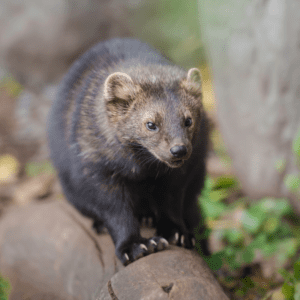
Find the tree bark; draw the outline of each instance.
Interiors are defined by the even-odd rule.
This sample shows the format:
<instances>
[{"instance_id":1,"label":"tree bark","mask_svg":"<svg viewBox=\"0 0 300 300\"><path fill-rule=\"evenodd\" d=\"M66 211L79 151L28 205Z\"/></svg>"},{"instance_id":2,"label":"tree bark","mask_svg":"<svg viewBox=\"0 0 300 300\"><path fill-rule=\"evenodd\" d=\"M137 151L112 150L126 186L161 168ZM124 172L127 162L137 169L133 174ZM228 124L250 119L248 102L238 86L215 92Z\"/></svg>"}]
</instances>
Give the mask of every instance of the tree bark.
<instances>
[{"instance_id":1,"label":"tree bark","mask_svg":"<svg viewBox=\"0 0 300 300\"><path fill-rule=\"evenodd\" d=\"M283 179L286 174L298 174L295 156L292 152L292 142L300 125L300 20L299 16L300 2L295 0L259 0L199 1L201 24L211 64L216 95L218 119L225 144L232 159L232 164L245 192L252 198L257 198L267 196L286 196L294 198L294 205L300 213L300 203L288 190L284 183ZM281 160L285 160L285 168L281 173L276 168L276 164Z\"/></svg>"}]
</instances>

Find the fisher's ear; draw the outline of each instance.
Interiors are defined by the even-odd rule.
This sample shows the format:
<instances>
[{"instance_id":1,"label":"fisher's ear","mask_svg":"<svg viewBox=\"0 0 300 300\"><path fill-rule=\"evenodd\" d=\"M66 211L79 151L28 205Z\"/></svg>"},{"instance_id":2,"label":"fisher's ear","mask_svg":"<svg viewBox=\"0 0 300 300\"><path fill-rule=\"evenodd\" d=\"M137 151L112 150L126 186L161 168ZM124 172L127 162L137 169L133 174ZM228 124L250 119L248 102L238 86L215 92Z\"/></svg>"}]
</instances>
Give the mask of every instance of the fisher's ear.
<instances>
[{"instance_id":1,"label":"fisher's ear","mask_svg":"<svg viewBox=\"0 0 300 300\"><path fill-rule=\"evenodd\" d=\"M196 68L192 68L188 71L186 79L182 81L183 86L187 91L193 95L197 96L201 96L202 92L202 82L200 70Z\"/></svg>"},{"instance_id":2,"label":"fisher's ear","mask_svg":"<svg viewBox=\"0 0 300 300\"><path fill-rule=\"evenodd\" d=\"M134 100L136 92L136 88L130 76L125 73L119 72L115 72L107 77L104 84L104 98L106 102L107 106L112 112L114 111L126 110Z\"/></svg>"}]
</instances>

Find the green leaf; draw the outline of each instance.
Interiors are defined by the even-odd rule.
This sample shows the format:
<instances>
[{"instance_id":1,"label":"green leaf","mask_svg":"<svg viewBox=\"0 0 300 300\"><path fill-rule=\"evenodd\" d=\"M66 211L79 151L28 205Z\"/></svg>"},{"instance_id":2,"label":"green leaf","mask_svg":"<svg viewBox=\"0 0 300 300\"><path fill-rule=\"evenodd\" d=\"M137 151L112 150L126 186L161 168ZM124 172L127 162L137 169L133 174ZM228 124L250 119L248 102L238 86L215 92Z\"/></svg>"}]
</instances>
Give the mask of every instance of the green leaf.
<instances>
[{"instance_id":1,"label":"green leaf","mask_svg":"<svg viewBox=\"0 0 300 300\"><path fill-rule=\"evenodd\" d=\"M297 175L289 174L287 175L286 175L284 179L284 184L285 182L286 187L292 191L294 191L298 189L299 189L300 185L300 180L298 176Z\"/></svg>"},{"instance_id":2,"label":"green leaf","mask_svg":"<svg viewBox=\"0 0 300 300\"><path fill-rule=\"evenodd\" d=\"M243 241L244 236L241 230L237 229L233 228L235 229L230 229L226 230L226 237L230 243L235 244L239 243L239 242Z\"/></svg>"},{"instance_id":3,"label":"green leaf","mask_svg":"<svg viewBox=\"0 0 300 300\"><path fill-rule=\"evenodd\" d=\"M288 260L296 254L297 250L297 242L295 238L287 238L276 242L278 248L275 255L276 255L276 263L278 267L283 267Z\"/></svg>"},{"instance_id":4,"label":"green leaf","mask_svg":"<svg viewBox=\"0 0 300 300\"><path fill-rule=\"evenodd\" d=\"M282 292L286 299L288 300L292 300L294 295L294 287L285 282L282 287Z\"/></svg>"},{"instance_id":5,"label":"green leaf","mask_svg":"<svg viewBox=\"0 0 300 300\"><path fill-rule=\"evenodd\" d=\"M270 197L267 197L262 199L256 204L252 206L254 207L250 210L256 211L254 210L260 210L265 213L271 213L276 215L277 216L281 216L289 213L293 211L287 199L283 198L278 199Z\"/></svg>"},{"instance_id":6,"label":"green leaf","mask_svg":"<svg viewBox=\"0 0 300 300\"><path fill-rule=\"evenodd\" d=\"M246 277L242 279L243 284L249 289L249 288L253 288L255 286L254 283L250 277L246 276Z\"/></svg>"},{"instance_id":7,"label":"green leaf","mask_svg":"<svg viewBox=\"0 0 300 300\"><path fill-rule=\"evenodd\" d=\"M8 92L9 96L13 97L17 97L21 92L22 91L22 87L14 78L10 76L7 76L3 78L3 79L0 83L0 89L4 88L7 92Z\"/></svg>"},{"instance_id":8,"label":"green leaf","mask_svg":"<svg viewBox=\"0 0 300 300\"><path fill-rule=\"evenodd\" d=\"M294 238L287 238L280 241L280 247L281 251L287 255L289 257L291 257L295 255L297 251L298 247L296 246L298 245L296 239Z\"/></svg>"},{"instance_id":9,"label":"green leaf","mask_svg":"<svg viewBox=\"0 0 300 300\"><path fill-rule=\"evenodd\" d=\"M280 159L276 161L275 166L276 170L281 173L285 170L286 166L286 160L284 159Z\"/></svg>"},{"instance_id":10,"label":"green leaf","mask_svg":"<svg viewBox=\"0 0 300 300\"><path fill-rule=\"evenodd\" d=\"M50 161L46 160L47 161L39 162L30 162L25 165L25 173L30 177L34 177L39 175L42 173L49 173L51 174L55 172L55 171Z\"/></svg>"},{"instance_id":11,"label":"green leaf","mask_svg":"<svg viewBox=\"0 0 300 300\"><path fill-rule=\"evenodd\" d=\"M280 222L278 218L273 217L269 217L271 218L268 218L264 224L263 229L266 232L272 234L270 233L275 233L279 227L280 226Z\"/></svg>"},{"instance_id":12,"label":"green leaf","mask_svg":"<svg viewBox=\"0 0 300 300\"><path fill-rule=\"evenodd\" d=\"M238 183L235 177L227 175L228 176L221 176L215 179L213 187L213 189L221 189L219 188L226 189L235 187L239 184Z\"/></svg>"},{"instance_id":13,"label":"green leaf","mask_svg":"<svg viewBox=\"0 0 300 300\"><path fill-rule=\"evenodd\" d=\"M263 245L267 244L267 234L263 232L259 234L258 234L251 243L248 247L249 248L257 249L261 249Z\"/></svg>"},{"instance_id":14,"label":"green leaf","mask_svg":"<svg viewBox=\"0 0 300 300\"><path fill-rule=\"evenodd\" d=\"M218 217L226 210L226 206L224 203L218 202L212 202L204 198L200 197L200 204L203 212L206 218L209 218L214 219Z\"/></svg>"},{"instance_id":15,"label":"green leaf","mask_svg":"<svg viewBox=\"0 0 300 300\"><path fill-rule=\"evenodd\" d=\"M286 282L293 283L294 280L293 277L287 270L283 269L279 269L278 271L283 278Z\"/></svg>"},{"instance_id":16,"label":"green leaf","mask_svg":"<svg viewBox=\"0 0 300 300\"><path fill-rule=\"evenodd\" d=\"M234 270L240 267L241 266L241 262L238 258L236 254L236 253L234 254L236 255L226 256L226 261L228 264L231 270Z\"/></svg>"},{"instance_id":17,"label":"green leaf","mask_svg":"<svg viewBox=\"0 0 300 300\"><path fill-rule=\"evenodd\" d=\"M225 255L229 257L230 256L235 256L236 254L236 250L235 248L231 246L227 246L224 251Z\"/></svg>"},{"instance_id":18,"label":"green leaf","mask_svg":"<svg viewBox=\"0 0 300 300\"><path fill-rule=\"evenodd\" d=\"M273 210L276 206L276 199L275 199L271 197L268 197L261 199L257 204L253 205L253 207L254 210L259 210L265 213L267 213Z\"/></svg>"},{"instance_id":19,"label":"green leaf","mask_svg":"<svg viewBox=\"0 0 300 300\"><path fill-rule=\"evenodd\" d=\"M235 291L235 295L239 297L244 297L245 295L245 293L243 289L238 289Z\"/></svg>"},{"instance_id":20,"label":"green leaf","mask_svg":"<svg viewBox=\"0 0 300 300\"><path fill-rule=\"evenodd\" d=\"M300 157L300 128L297 133L295 138L294 138L292 147L294 152L297 156L299 159Z\"/></svg>"},{"instance_id":21,"label":"green leaf","mask_svg":"<svg viewBox=\"0 0 300 300\"><path fill-rule=\"evenodd\" d=\"M0 300L8 300L8 298L11 288L9 281L2 277L1 273L0 275Z\"/></svg>"},{"instance_id":22,"label":"green leaf","mask_svg":"<svg viewBox=\"0 0 300 300\"><path fill-rule=\"evenodd\" d=\"M292 208L288 200L284 198L280 198L282 199L277 199L275 207L275 212L280 216L282 216L288 214L292 212Z\"/></svg>"},{"instance_id":23,"label":"green leaf","mask_svg":"<svg viewBox=\"0 0 300 300\"><path fill-rule=\"evenodd\" d=\"M277 236L276 236L277 238L288 237L293 237L291 236L299 237L299 241L300 239L300 235L299 228L298 226L290 227L290 225L286 223L281 222L281 224L278 230Z\"/></svg>"},{"instance_id":24,"label":"green leaf","mask_svg":"<svg viewBox=\"0 0 300 300\"><path fill-rule=\"evenodd\" d=\"M300 283L296 283L295 285L295 289L294 298L296 300L300 300Z\"/></svg>"},{"instance_id":25,"label":"green leaf","mask_svg":"<svg viewBox=\"0 0 300 300\"><path fill-rule=\"evenodd\" d=\"M266 209L261 204L261 202L257 202L259 203L252 204L248 210L250 213L258 217L259 219L264 220L266 217L266 213L265 215ZM274 199L271 198L267 200L272 203L272 207L274 207L275 203Z\"/></svg>"},{"instance_id":26,"label":"green leaf","mask_svg":"<svg viewBox=\"0 0 300 300\"><path fill-rule=\"evenodd\" d=\"M209 176L206 176L205 182L204 185L205 189L209 190L213 189L214 183L213 179Z\"/></svg>"},{"instance_id":27,"label":"green leaf","mask_svg":"<svg viewBox=\"0 0 300 300\"><path fill-rule=\"evenodd\" d=\"M255 255L254 249L249 247L250 248L247 248L244 252L242 258L243 256L243 261L248 264L252 263L253 259L254 261Z\"/></svg>"},{"instance_id":28,"label":"green leaf","mask_svg":"<svg viewBox=\"0 0 300 300\"><path fill-rule=\"evenodd\" d=\"M263 245L262 244L261 250L262 250L265 257L267 257L273 255L277 251L280 244L280 241L278 241L271 243L267 243Z\"/></svg>"},{"instance_id":29,"label":"green leaf","mask_svg":"<svg viewBox=\"0 0 300 300\"><path fill-rule=\"evenodd\" d=\"M294 276L296 280L300 281L300 262L298 261L299 262L295 262L294 265Z\"/></svg>"},{"instance_id":30,"label":"green leaf","mask_svg":"<svg viewBox=\"0 0 300 300\"><path fill-rule=\"evenodd\" d=\"M212 191L209 194L209 196L210 200L214 202L218 202L228 197L230 193L229 192L228 190L224 189L220 189Z\"/></svg>"},{"instance_id":31,"label":"green leaf","mask_svg":"<svg viewBox=\"0 0 300 300\"><path fill-rule=\"evenodd\" d=\"M223 252L224 251L213 254L208 258L204 258L206 262L210 268L210 269L215 271L216 270L220 269L222 266L222 262Z\"/></svg>"},{"instance_id":32,"label":"green leaf","mask_svg":"<svg viewBox=\"0 0 300 300\"><path fill-rule=\"evenodd\" d=\"M242 221L244 227L248 232L252 234L256 233L259 229L261 225L266 217L266 213L265 215L261 210L253 210L249 209L251 210L245 211L243 212Z\"/></svg>"}]
</instances>

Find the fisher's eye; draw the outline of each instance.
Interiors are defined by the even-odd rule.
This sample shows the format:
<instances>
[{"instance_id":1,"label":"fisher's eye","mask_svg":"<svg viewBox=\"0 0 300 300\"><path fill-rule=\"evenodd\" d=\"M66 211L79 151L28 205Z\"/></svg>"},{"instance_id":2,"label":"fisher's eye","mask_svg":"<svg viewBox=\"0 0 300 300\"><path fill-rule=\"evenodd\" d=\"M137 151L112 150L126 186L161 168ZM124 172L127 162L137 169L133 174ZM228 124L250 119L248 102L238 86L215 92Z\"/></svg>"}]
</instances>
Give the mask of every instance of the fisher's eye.
<instances>
[{"instance_id":1,"label":"fisher's eye","mask_svg":"<svg viewBox=\"0 0 300 300\"><path fill-rule=\"evenodd\" d=\"M192 120L189 116L185 121L185 125L186 127L190 127L192 124Z\"/></svg>"},{"instance_id":2,"label":"fisher's eye","mask_svg":"<svg viewBox=\"0 0 300 300\"><path fill-rule=\"evenodd\" d=\"M157 131L158 129L158 128L155 123L151 122L147 122L146 125L147 129L151 131Z\"/></svg>"}]
</instances>

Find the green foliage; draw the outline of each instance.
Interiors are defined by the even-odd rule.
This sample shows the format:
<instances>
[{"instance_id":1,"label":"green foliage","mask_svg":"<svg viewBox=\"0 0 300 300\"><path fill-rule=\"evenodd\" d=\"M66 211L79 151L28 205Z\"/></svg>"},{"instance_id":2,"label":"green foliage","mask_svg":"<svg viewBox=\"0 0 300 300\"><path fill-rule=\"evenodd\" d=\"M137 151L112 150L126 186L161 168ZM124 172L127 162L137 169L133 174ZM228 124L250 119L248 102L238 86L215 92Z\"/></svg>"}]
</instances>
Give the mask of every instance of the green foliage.
<instances>
[{"instance_id":1,"label":"green foliage","mask_svg":"<svg viewBox=\"0 0 300 300\"><path fill-rule=\"evenodd\" d=\"M282 287L282 292L285 297L285 299L292 300L300 300L300 259L294 263L293 270L293 272L291 273L285 270L279 270L280 274L281 274L285 281Z\"/></svg>"},{"instance_id":2,"label":"green foliage","mask_svg":"<svg viewBox=\"0 0 300 300\"><path fill-rule=\"evenodd\" d=\"M236 178L232 176L220 176L214 180L212 188L215 189L229 189L236 188L238 184Z\"/></svg>"},{"instance_id":3,"label":"green foliage","mask_svg":"<svg viewBox=\"0 0 300 300\"><path fill-rule=\"evenodd\" d=\"M208 177L205 182L205 187L199 200L208 225L212 233L217 231L224 248L219 251L206 260L212 269L220 268L222 264L227 266L233 270L253 262L258 252L266 259L271 256L275 257L278 267L283 266L289 258L295 256L300 240L296 238L290 225L284 221L283 217L292 213L292 209L287 199L264 198L257 202L251 203L247 205L243 199L234 202L226 205L224 201L238 186L237 181L231 177L222 177L214 180ZM236 219L235 222L230 221Z\"/></svg>"},{"instance_id":4,"label":"green foliage","mask_svg":"<svg viewBox=\"0 0 300 300\"><path fill-rule=\"evenodd\" d=\"M299 129L293 142L292 149L293 147L293 151L299 160L300 157L300 129Z\"/></svg>"},{"instance_id":5,"label":"green foliage","mask_svg":"<svg viewBox=\"0 0 300 300\"><path fill-rule=\"evenodd\" d=\"M298 174L287 174L284 179L284 182L287 188L293 193L300 199L300 175ZM299 129L293 141L292 148L292 150L296 158L298 165L299 169L300 167L300 129Z\"/></svg>"},{"instance_id":6,"label":"green foliage","mask_svg":"<svg viewBox=\"0 0 300 300\"><path fill-rule=\"evenodd\" d=\"M141 2L138 9L135 5L131 21L132 21L132 28L134 35L151 44L156 48L161 50L165 55L173 60L178 64L188 68L192 66L201 66L205 61L204 46L200 38L199 22L198 17L198 0L183 1L179 0L153 0L149 1Z\"/></svg>"},{"instance_id":7,"label":"green foliage","mask_svg":"<svg viewBox=\"0 0 300 300\"><path fill-rule=\"evenodd\" d=\"M244 264L252 263L255 257L257 251L261 253L264 258L275 256L279 265L284 265L289 258L295 255L298 245L290 227L283 221L282 217L291 211L291 207L286 199L280 199L266 198L259 201L258 203L250 204L248 208L243 211L239 232L243 239L242 244L239 239L237 242L231 238L228 238L228 232L232 232L232 229L225 229L225 242L233 249L229 261L229 267L234 268L242 266ZM242 259L238 259L237 254L241 254Z\"/></svg>"},{"instance_id":8,"label":"green foliage","mask_svg":"<svg viewBox=\"0 0 300 300\"><path fill-rule=\"evenodd\" d=\"M205 181L204 188L202 191L200 198L200 204L202 208L203 212L207 219L215 219L220 216L226 210L226 206L221 200L225 199L229 196L232 191L234 191L238 184L235 178L230 176L220 177L214 180L208 176Z\"/></svg>"},{"instance_id":9,"label":"green foliage","mask_svg":"<svg viewBox=\"0 0 300 300\"><path fill-rule=\"evenodd\" d=\"M22 87L13 77L9 76L6 76L1 80L0 85L0 89L2 89L6 90L8 94L12 97L17 97L20 93L22 89Z\"/></svg>"},{"instance_id":10,"label":"green foliage","mask_svg":"<svg viewBox=\"0 0 300 300\"><path fill-rule=\"evenodd\" d=\"M275 165L276 170L281 173L285 170L286 164L286 160L282 159L281 159L277 161Z\"/></svg>"},{"instance_id":11,"label":"green foliage","mask_svg":"<svg viewBox=\"0 0 300 300\"><path fill-rule=\"evenodd\" d=\"M291 191L296 192L299 190L300 184L300 180L299 176L290 174L289 174L285 176L284 181L285 184Z\"/></svg>"},{"instance_id":12,"label":"green foliage","mask_svg":"<svg viewBox=\"0 0 300 300\"><path fill-rule=\"evenodd\" d=\"M242 198L232 200L232 192L239 188L236 180L232 177L223 176L216 179L208 177L205 182L204 190L199 200L213 241L219 250L208 258L206 260L211 269L216 270L220 269L235 270L253 263L268 260L275 264L274 268L278 270L287 264L290 260L295 258L300 245L299 219L294 214L288 200L266 197L256 202L250 203ZM285 280L281 293L284 295L285 299L295 299L300 300L300 258L294 265L294 269L292 274L284 270L280 271ZM262 295L266 293L266 287L259 287L258 282L253 282L251 278L246 277L240 280L235 284L233 277L230 284L234 283L236 296L245 296L250 289L259 289ZM300 197L300 176L296 174L287 174L284 179L285 184L292 192ZM291 147L300 167L300 129ZM283 159L276 162L276 169L280 172L284 172L287 162Z\"/></svg>"},{"instance_id":13,"label":"green foliage","mask_svg":"<svg viewBox=\"0 0 300 300\"><path fill-rule=\"evenodd\" d=\"M0 275L0 300L8 300L8 298L11 288L9 281L3 278L1 274Z\"/></svg>"},{"instance_id":14,"label":"green foliage","mask_svg":"<svg viewBox=\"0 0 300 300\"><path fill-rule=\"evenodd\" d=\"M26 175L30 177L34 177L39 175L43 173L49 173L51 174L55 172L55 171L50 161L46 160L45 161L39 162L28 162L25 166L25 171Z\"/></svg>"},{"instance_id":15,"label":"green foliage","mask_svg":"<svg viewBox=\"0 0 300 300\"><path fill-rule=\"evenodd\" d=\"M223 263L222 260L222 254L220 253L215 253L210 256L211 257L204 258L209 266L211 270L215 271L220 269L221 268Z\"/></svg>"},{"instance_id":16,"label":"green foliage","mask_svg":"<svg viewBox=\"0 0 300 300\"><path fill-rule=\"evenodd\" d=\"M247 292L248 290L253 288L255 286L255 282L253 282L253 281L250 277L246 276L246 277L241 279L241 287L234 293L239 296L244 296Z\"/></svg>"}]
</instances>

